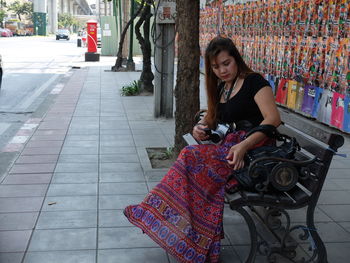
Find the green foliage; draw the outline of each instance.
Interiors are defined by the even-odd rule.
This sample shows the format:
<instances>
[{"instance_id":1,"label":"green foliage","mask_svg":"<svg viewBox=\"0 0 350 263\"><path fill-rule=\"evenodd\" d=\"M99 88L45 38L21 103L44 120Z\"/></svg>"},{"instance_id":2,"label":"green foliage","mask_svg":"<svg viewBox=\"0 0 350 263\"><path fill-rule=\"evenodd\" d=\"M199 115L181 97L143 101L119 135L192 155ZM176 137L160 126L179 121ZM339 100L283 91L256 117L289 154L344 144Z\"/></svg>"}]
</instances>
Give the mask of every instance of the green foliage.
<instances>
[{"instance_id":1,"label":"green foliage","mask_svg":"<svg viewBox=\"0 0 350 263\"><path fill-rule=\"evenodd\" d=\"M123 86L121 90L121 95L124 96L133 96L139 94L140 90L140 85L139 81L134 80L131 84L130 84L126 86Z\"/></svg>"},{"instance_id":2,"label":"green foliage","mask_svg":"<svg viewBox=\"0 0 350 263\"><path fill-rule=\"evenodd\" d=\"M3 22L6 15L5 9L4 11L1 7L0 9L0 21L1 25L0 26L3 27L2 22Z\"/></svg>"},{"instance_id":3,"label":"green foliage","mask_svg":"<svg viewBox=\"0 0 350 263\"><path fill-rule=\"evenodd\" d=\"M58 15L58 27L61 28L69 28L70 26L74 26L78 27L82 25L81 24L75 17L68 13L63 13Z\"/></svg>"},{"instance_id":4,"label":"green foliage","mask_svg":"<svg viewBox=\"0 0 350 263\"><path fill-rule=\"evenodd\" d=\"M174 147L167 147L167 148L165 152L166 153L164 153L167 158L167 159L171 159L173 157L174 151Z\"/></svg>"},{"instance_id":5,"label":"green foliage","mask_svg":"<svg viewBox=\"0 0 350 263\"><path fill-rule=\"evenodd\" d=\"M32 16L33 10L33 3L29 2L27 2L21 3L21 2L17 0L8 6L8 10L12 11L17 14L20 21L21 21L21 15L27 15Z\"/></svg>"}]
</instances>

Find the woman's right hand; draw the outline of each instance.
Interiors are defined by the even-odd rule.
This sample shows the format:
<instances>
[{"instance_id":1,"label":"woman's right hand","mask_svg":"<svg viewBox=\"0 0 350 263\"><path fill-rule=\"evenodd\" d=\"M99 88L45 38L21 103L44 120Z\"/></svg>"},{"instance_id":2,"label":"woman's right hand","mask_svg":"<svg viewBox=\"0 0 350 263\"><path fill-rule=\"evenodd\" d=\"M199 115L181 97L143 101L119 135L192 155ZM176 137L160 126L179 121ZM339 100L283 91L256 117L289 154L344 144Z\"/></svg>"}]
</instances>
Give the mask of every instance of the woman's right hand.
<instances>
[{"instance_id":1,"label":"woman's right hand","mask_svg":"<svg viewBox=\"0 0 350 263\"><path fill-rule=\"evenodd\" d=\"M209 137L206 133L204 129L208 128L208 126L204 124L198 123L194 126L194 127L192 132L193 136L196 140L203 141L208 139Z\"/></svg>"}]
</instances>

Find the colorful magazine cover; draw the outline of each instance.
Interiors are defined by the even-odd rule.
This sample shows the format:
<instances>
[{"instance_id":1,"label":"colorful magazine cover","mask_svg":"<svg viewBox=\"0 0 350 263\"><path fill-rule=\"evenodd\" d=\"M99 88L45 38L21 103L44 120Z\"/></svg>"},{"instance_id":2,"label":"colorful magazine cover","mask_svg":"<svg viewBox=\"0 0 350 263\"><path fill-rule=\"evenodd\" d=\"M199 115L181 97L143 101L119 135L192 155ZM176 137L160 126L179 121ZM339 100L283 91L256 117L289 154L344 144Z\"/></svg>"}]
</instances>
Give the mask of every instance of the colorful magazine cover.
<instances>
[{"instance_id":1,"label":"colorful magazine cover","mask_svg":"<svg viewBox=\"0 0 350 263\"><path fill-rule=\"evenodd\" d=\"M332 113L332 108L333 92L327 89L325 91L324 89L319 105L320 103L319 108L317 116L317 119L321 122L325 123L326 124L330 124Z\"/></svg>"},{"instance_id":2,"label":"colorful magazine cover","mask_svg":"<svg viewBox=\"0 0 350 263\"><path fill-rule=\"evenodd\" d=\"M308 85L307 85L305 86L304 87L304 96L302 106L301 108L302 112L306 113L306 114L311 116L312 114L314 104L316 93L316 91L317 87Z\"/></svg>"},{"instance_id":3,"label":"colorful magazine cover","mask_svg":"<svg viewBox=\"0 0 350 263\"><path fill-rule=\"evenodd\" d=\"M313 106L312 112L311 116L315 118L317 118L318 113L320 106L320 101L322 97L323 91L324 90L320 87L317 87L316 90Z\"/></svg>"},{"instance_id":4,"label":"colorful magazine cover","mask_svg":"<svg viewBox=\"0 0 350 263\"><path fill-rule=\"evenodd\" d=\"M297 82L294 80L288 80L288 87L287 102L287 106L288 108L295 109L296 104L297 92Z\"/></svg>"},{"instance_id":5,"label":"colorful magazine cover","mask_svg":"<svg viewBox=\"0 0 350 263\"><path fill-rule=\"evenodd\" d=\"M301 111L302 107L302 105L304 97L304 87L303 83L299 82L297 82L297 89L296 98L295 109L299 111Z\"/></svg>"},{"instance_id":6,"label":"colorful magazine cover","mask_svg":"<svg viewBox=\"0 0 350 263\"><path fill-rule=\"evenodd\" d=\"M277 102L283 105L286 105L288 89L287 84L287 80L283 78L281 78L278 85L276 97L276 102Z\"/></svg>"},{"instance_id":7,"label":"colorful magazine cover","mask_svg":"<svg viewBox=\"0 0 350 263\"><path fill-rule=\"evenodd\" d=\"M343 130L346 132L350 132L350 95L346 96L345 95L344 104L344 115L343 126Z\"/></svg>"},{"instance_id":8,"label":"colorful magazine cover","mask_svg":"<svg viewBox=\"0 0 350 263\"><path fill-rule=\"evenodd\" d=\"M330 123L331 125L340 129L344 128L343 127L344 113L344 95L336 92L333 93L332 106L332 111Z\"/></svg>"}]
</instances>

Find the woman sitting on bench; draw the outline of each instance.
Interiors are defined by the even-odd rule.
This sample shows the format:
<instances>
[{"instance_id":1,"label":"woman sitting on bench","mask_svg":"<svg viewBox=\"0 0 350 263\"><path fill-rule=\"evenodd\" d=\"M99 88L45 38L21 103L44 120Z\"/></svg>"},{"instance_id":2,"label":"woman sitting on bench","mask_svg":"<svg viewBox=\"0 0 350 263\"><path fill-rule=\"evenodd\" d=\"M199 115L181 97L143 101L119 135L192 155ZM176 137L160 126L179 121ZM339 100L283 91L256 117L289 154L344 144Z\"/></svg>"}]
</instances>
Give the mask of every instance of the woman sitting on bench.
<instances>
[{"instance_id":1,"label":"woman sitting on bench","mask_svg":"<svg viewBox=\"0 0 350 263\"><path fill-rule=\"evenodd\" d=\"M124 212L131 223L137 226L180 262L219 262L220 246L220 241L223 237L223 215L225 186L228 178L233 171L244 167L244 156L248 150L266 144L270 141L263 133L257 132L245 139L246 132L237 127L236 131L229 133L220 144L211 144L191 145L184 148L179 155L177 160L157 186L150 191L141 204L126 207ZM254 72L245 63L232 41L228 38L216 37L209 44L205 52L206 85L208 104L208 110L204 118L197 123L193 129L193 136L198 140L208 140L207 128L214 130L218 123L234 123L238 124L242 121L250 123L252 128L264 124L269 124L277 127L280 123L280 117L275 102L272 90L268 82L259 74Z\"/></svg>"}]
</instances>

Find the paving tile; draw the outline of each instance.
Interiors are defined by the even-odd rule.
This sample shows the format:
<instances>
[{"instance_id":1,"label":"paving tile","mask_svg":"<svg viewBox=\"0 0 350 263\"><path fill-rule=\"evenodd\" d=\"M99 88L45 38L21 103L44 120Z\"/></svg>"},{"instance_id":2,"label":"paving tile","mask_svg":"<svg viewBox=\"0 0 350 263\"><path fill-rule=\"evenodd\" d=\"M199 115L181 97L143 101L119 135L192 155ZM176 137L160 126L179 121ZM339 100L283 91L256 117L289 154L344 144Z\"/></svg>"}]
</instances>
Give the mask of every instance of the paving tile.
<instances>
[{"instance_id":1,"label":"paving tile","mask_svg":"<svg viewBox=\"0 0 350 263\"><path fill-rule=\"evenodd\" d=\"M3 184L46 184L50 183L50 182L52 175L51 173L42 173L40 174L8 174L2 183Z\"/></svg>"},{"instance_id":2,"label":"paving tile","mask_svg":"<svg viewBox=\"0 0 350 263\"><path fill-rule=\"evenodd\" d=\"M41 206L44 199L44 197L24 197L22 198L0 198L0 213L22 212L33 212L40 211Z\"/></svg>"},{"instance_id":3,"label":"paving tile","mask_svg":"<svg viewBox=\"0 0 350 263\"><path fill-rule=\"evenodd\" d=\"M350 233L350 222L338 222L338 224L348 232Z\"/></svg>"},{"instance_id":4,"label":"paving tile","mask_svg":"<svg viewBox=\"0 0 350 263\"><path fill-rule=\"evenodd\" d=\"M66 229L44 230L34 230L28 250L29 252L36 251L68 250L94 249L96 248L96 228L81 228L77 229Z\"/></svg>"},{"instance_id":5,"label":"paving tile","mask_svg":"<svg viewBox=\"0 0 350 263\"><path fill-rule=\"evenodd\" d=\"M74 211L81 210L96 210L97 208L97 197L95 196L54 196L50 197L47 197L44 201L42 211L62 211L67 210L65 211L74 210Z\"/></svg>"},{"instance_id":6,"label":"paving tile","mask_svg":"<svg viewBox=\"0 0 350 263\"><path fill-rule=\"evenodd\" d=\"M61 141L56 140L50 141L46 140L40 141L34 141L30 140L27 144L26 146L29 147L61 147L63 144L63 140Z\"/></svg>"},{"instance_id":7,"label":"paving tile","mask_svg":"<svg viewBox=\"0 0 350 263\"><path fill-rule=\"evenodd\" d=\"M108 141L101 141L100 144L101 145L100 148L103 149L105 147L134 147L135 145L133 138L128 140Z\"/></svg>"},{"instance_id":8,"label":"paving tile","mask_svg":"<svg viewBox=\"0 0 350 263\"><path fill-rule=\"evenodd\" d=\"M145 195L109 195L107 196L100 196L99 201L99 209L124 209L126 206L140 203L145 197Z\"/></svg>"},{"instance_id":9,"label":"paving tile","mask_svg":"<svg viewBox=\"0 0 350 263\"><path fill-rule=\"evenodd\" d=\"M98 173L54 173L52 180L52 183L58 184L61 183L97 183L98 181Z\"/></svg>"},{"instance_id":10,"label":"paving tile","mask_svg":"<svg viewBox=\"0 0 350 263\"><path fill-rule=\"evenodd\" d=\"M25 156L21 156L16 160L16 164L32 164L36 163L37 164L41 164L56 163L58 159L58 155L23 155Z\"/></svg>"},{"instance_id":11,"label":"paving tile","mask_svg":"<svg viewBox=\"0 0 350 263\"><path fill-rule=\"evenodd\" d=\"M129 128L127 129L104 129L100 130L101 138L104 135L130 135L131 131Z\"/></svg>"},{"instance_id":12,"label":"paving tile","mask_svg":"<svg viewBox=\"0 0 350 263\"><path fill-rule=\"evenodd\" d=\"M166 137L164 135L156 134L135 135L137 134L134 135L135 145L138 147L166 147L170 146L168 141Z\"/></svg>"},{"instance_id":13,"label":"paving tile","mask_svg":"<svg viewBox=\"0 0 350 263\"><path fill-rule=\"evenodd\" d=\"M336 242L334 243L326 243L328 262L332 262L337 263L344 262L344 263L349 261L350 255L350 243L344 243Z\"/></svg>"},{"instance_id":14,"label":"paving tile","mask_svg":"<svg viewBox=\"0 0 350 263\"><path fill-rule=\"evenodd\" d=\"M97 184L95 183L93 184L51 184L48 190L47 195L48 196L96 196L97 194Z\"/></svg>"},{"instance_id":15,"label":"paving tile","mask_svg":"<svg viewBox=\"0 0 350 263\"><path fill-rule=\"evenodd\" d=\"M113 195L132 194L145 194L145 196L148 192L147 188L146 183L136 182L138 183L100 183L99 188L99 194L102 195Z\"/></svg>"},{"instance_id":16,"label":"paving tile","mask_svg":"<svg viewBox=\"0 0 350 263\"><path fill-rule=\"evenodd\" d=\"M1 253L6 252L24 252L26 249L32 230L23 230L19 231L0 231L0 251Z\"/></svg>"},{"instance_id":17,"label":"paving tile","mask_svg":"<svg viewBox=\"0 0 350 263\"><path fill-rule=\"evenodd\" d=\"M65 147L89 147L87 148L93 147L98 148L99 142L95 140L93 141L85 141L76 140L72 141L65 141L64 146Z\"/></svg>"},{"instance_id":18,"label":"paving tile","mask_svg":"<svg viewBox=\"0 0 350 263\"><path fill-rule=\"evenodd\" d=\"M40 184L34 185L36 184L33 184L29 185L0 185L0 197L28 197L45 196L48 186L47 184Z\"/></svg>"},{"instance_id":19,"label":"paving tile","mask_svg":"<svg viewBox=\"0 0 350 263\"><path fill-rule=\"evenodd\" d=\"M350 204L350 191L322 191L320 196L319 199L318 204Z\"/></svg>"},{"instance_id":20,"label":"paving tile","mask_svg":"<svg viewBox=\"0 0 350 263\"><path fill-rule=\"evenodd\" d=\"M106 154L129 154L136 153L136 148L134 147L124 147L106 146L101 146L100 149L100 153L101 155Z\"/></svg>"},{"instance_id":21,"label":"paving tile","mask_svg":"<svg viewBox=\"0 0 350 263\"><path fill-rule=\"evenodd\" d=\"M139 159L137 154L104 154L100 156L100 162L103 163L139 163Z\"/></svg>"},{"instance_id":22,"label":"paving tile","mask_svg":"<svg viewBox=\"0 0 350 263\"><path fill-rule=\"evenodd\" d=\"M25 173L25 174L32 173L51 173L54 171L56 163L39 163L41 164L36 163L34 164L15 164L10 171L10 173L16 174Z\"/></svg>"},{"instance_id":23,"label":"paving tile","mask_svg":"<svg viewBox=\"0 0 350 263\"><path fill-rule=\"evenodd\" d=\"M228 237L232 245L246 245L250 244L250 241L249 230L246 224L245 223L243 224L227 225L224 230L225 230L225 233Z\"/></svg>"},{"instance_id":24,"label":"paving tile","mask_svg":"<svg viewBox=\"0 0 350 263\"><path fill-rule=\"evenodd\" d=\"M122 140L133 140L133 137L131 133L126 133L128 134L101 134L100 141L103 142L117 141Z\"/></svg>"},{"instance_id":25,"label":"paving tile","mask_svg":"<svg viewBox=\"0 0 350 263\"><path fill-rule=\"evenodd\" d=\"M101 173L105 173L116 172L116 171L121 172L131 172L129 173L138 172L142 172L142 169L140 164L136 163L101 163L100 165L100 169Z\"/></svg>"},{"instance_id":26,"label":"paving tile","mask_svg":"<svg viewBox=\"0 0 350 263\"><path fill-rule=\"evenodd\" d=\"M349 190L350 190L350 179L335 179L333 180L335 184L339 186L340 189Z\"/></svg>"},{"instance_id":27,"label":"paving tile","mask_svg":"<svg viewBox=\"0 0 350 263\"><path fill-rule=\"evenodd\" d=\"M98 164L97 162L93 163L77 163L79 162L73 163L74 162L70 163L57 163L55 170L55 172L62 172L60 173L68 172L73 173L78 172L82 173L86 172L97 173L98 171Z\"/></svg>"},{"instance_id":28,"label":"paving tile","mask_svg":"<svg viewBox=\"0 0 350 263\"><path fill-rule=\"evenodd\" d=\"M142 172L137 172L129 173L125 172L119 173L120 172L116 172L112 173L100 173L100 182L106 183L107 182L144 182L145 180L145 178Z\"/></svg>"},{"instance_id":29,"label":"paving tile","mask_svg":"<svg viewBox=\"0 0 350 263\"><path fill-rule=\"evenodd\" d=\"M106 129L129 129L130 127L128 122L123 120L119 120L111 121L101 120L100 123L100 128L101 130Z\"/></svg>"},{"instance_id":30,"label":"paving tile","mask_svg":"<svg viewBox=\"0 0 350 263\"><path fill-rule=\"evenodd\" d=\"M152 240L147 235L143 234L141 229L133 227L121 227L119 228L100 228L98 235L98 245L99 249L122 248L152 248L150 247L158 248L159 246Z\"/></svg>"},{"instance_id":31,"label":"paving tile","mask_svg":"<svg viewBox=\"0 0 350 263\"><path fill-rule=\"evenodd\" d=\"M42 155L51 154L56 155L60 153L61 149L61 147L25 147L25 148L21 154L22 155Z\"/></svg>"},{"instance_id":32,"label":"paving tile","mask_svg":"<svg viewBox=\"0 0 350 263\"><path fill-rule=\"evenodd\" d=\"M350 205L319 205L318 207L331 218L336 221L350 221Z\"/></svg>"},{"instance_id":33,"label":"paving tile","mask_svg":"<svg viewBox=\"0 0 350 263\"><path fill-rule=\"evenodd\" d=\"M0 213L0 231L11 230L28 230L33 229L36 222L38 216L38 212L33 212L31 213Z\"/></svg>"},{"instance_id":34,"label":"paving tile","mask_svg":"<svg viewBox=\"0 0 350 263\"><path fill-rule=\"evenodd\" d=\"M63 155L70 154L75 154L82 155L80 154L91 155L97 155L98 153L98 147L68 147L64 146L62 149L61 154L65 154Z\"/></svg>"},{"instance_id":35,"label":"paving tile","mask_svg":"<svg viewBox=\"0 0 350 263\"><path fill-rule=\"evenodd\" d=\"M33 136L46 136L65 135L67 131L66 130L58 129L53 129L49 130L36 130Z\"/></svg>"},{"instance_id":36,"label":"paving tile","mask_svg":"<svg viewBox=\"0 0 350 263\"><path fill-rule=\"evenodd\" d=\"M335 169L331 169L328 171L327 178L329 178L336 179L334 178L343 179L347 179L349 178L348 174L349 176L349 169L347 168L339 168Z\"/></svg>"},{"instance_id":37,"label":"paving tile","mask_svg":"<svg viewBox=\"0 0 350 263\"><path fill-rule=\"evenodd\" d=\"M31 137L31 141L42 141L49 140L51 141L56 140L60 141L65 139L65 133L61 134L49 135L36 135L38 134L37 132Z\"/></svg>"},{"instance_id":38,"label":"paving tile","mask_svg":"<svg viewBox=\"0 0 350 263\"><path fill-rule=\"evenodd\" d=\"M0 253L0 262L3 263L21 263L24 256L24 252L18 252L16 253Z\"/></svg>"},{"instance_id":39,"label":"paving tile","mask_svg":"<svg viewBox=\"0 0 350 263\"><path fill-rule=\"evenodd\" d=\"M35 229L47 229L82 228L93 228L97 226L97 212L92 210L85 211L65 211L45 212L41 212Z\"/></svg>"},{"instance_id":40,"label":"paving tile","mask_svg":"<svg viewBox=\"0 0 350 263\"><path fill-rule=\"evenodd\" d=\"M92 163L98 163L99 157L97 154L93 155L87 155L81 154L83 155L72 154L74 155L66 154L61 154L58 160L58 163Z\"/></svg>"},{"instance_id":41,"label":"paving tile","mask_svg":"<svg viewBox=\"0 0 350 263\"><path fill-rule=\"evenodd\" d=\"M90 128L88 129L79 127L77 128L70 128L67 133L69 135L99 135L99 129L97 128ZM98 112L96 115L98 116Z\"/></svg>"},{"instance_id":42,"label":"paving tile","mask_svg":"<svg viewBox=\"0 0 350 263\"><path fill-rule=\"evenodd\" d=\"M145 177L147 181L153 182L157 182L161 181L161 179L165 176L168 171L168 169L155 169L151 170L145 171Z\"/></svg>"},{"instance_id":43,"label":"paving tile","mask_svg":"<svg viewBox=\"0 0 350 263\"><path fill-rule=\"evenodd\" d=\"M94 250L76 250L74 251L57 251L35 252L27 252L25 257L23 263L63 263L61 262L68 263L95 263L96 261L96 251Z\"/></svg>"},{"instance_id":44,"label":"paving tile","mask_svg":"<svg viewBox=\"0 0 350 263\"><path fill-rule=\"evenodd\" d=\"M129 227L133 226L128 220L123 213L123 210L101 210L100 208L99 213L99 227Z\"/></svg>"},{"instance_id":45,"label":"paving tile","mask_svg":"<svg viewBox=\"0 0 350 263\"><path fill-rule=\"evenodd\" d=\"M130 263L140 262L145 263L167 263L169 262L166 254L163 249L159 248L136 248L132 249L100 249L98 253L98 263L113 263L117 262Z\"/></svg>"},{"instance_id":46,"label":"paving tile","mask_svg":"<svg viewBox=\"0 0 350 263\"><path fill-rule=\"evenodd\" d=\"M66 136L65 142L78 141L99 141L100 136L97 134L93 134L91 135L67 135L67 138Z\"/></svg>"}]
</instances>

